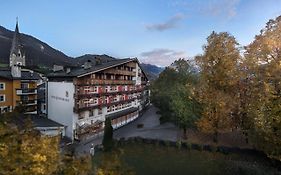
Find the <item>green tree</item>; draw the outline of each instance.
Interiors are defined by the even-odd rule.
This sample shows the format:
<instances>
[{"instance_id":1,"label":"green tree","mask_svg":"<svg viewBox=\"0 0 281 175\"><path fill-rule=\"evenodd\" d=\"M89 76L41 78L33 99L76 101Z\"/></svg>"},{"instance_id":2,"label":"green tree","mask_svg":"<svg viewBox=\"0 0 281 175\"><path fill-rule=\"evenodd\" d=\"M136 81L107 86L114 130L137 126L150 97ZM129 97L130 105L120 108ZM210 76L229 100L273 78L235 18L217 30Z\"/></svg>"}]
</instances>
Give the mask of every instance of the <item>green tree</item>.
<instances>
[{"instance_id":1,"label":"green tree","mask_svg":"<svg viewBox=\"0 0 281 175\"><path fill-rule=\"evenodd\" d=\"M186 86L182 85L180 85L175 89L171 103L172 108L175 114L177 123L180 128L183 129L183 133L184 139L186 139L187 131L188 128L190 128L194 127L194 124L200 116L201 114L201 107L197 100L195 99L192 85L188 84Z\"/></svg>"},{"instance_id":2,"label":"green tree","mask_svg":"<svg viewBox=\"0 0 281 175\"><path fill-rule=\"evenodd\" d=\"M110 151L112 149L113 145L113 128L111 124L111 120L110 118L106 118L105 123L104 134L102 142L103 146L105 151Z\"/></svg>"},{"instance_id":3,"label":"green tree","mask_svg":"<svg viewBox=\"0 0 281 175\"><path fill-rule=\"evenodd\" d=\"M203 106L202 117L197 123L198 128L202 131L208 133L212 133L214 136L214 141L217 142L219 132L224 131L230 130L233 126L234 111L237 105L237 99L238 95L236 91L237 85L239 81L239 76L238 63L241 58L239 53L238 44L233 36L225 32L219 33L212 32L210 36L207 39L207 44L203 48L204 54L196 57L196 61L200 69L200 81L198 89L197 87L197 92L199 96L198 100Z\"/></svg>"}]
</instances>

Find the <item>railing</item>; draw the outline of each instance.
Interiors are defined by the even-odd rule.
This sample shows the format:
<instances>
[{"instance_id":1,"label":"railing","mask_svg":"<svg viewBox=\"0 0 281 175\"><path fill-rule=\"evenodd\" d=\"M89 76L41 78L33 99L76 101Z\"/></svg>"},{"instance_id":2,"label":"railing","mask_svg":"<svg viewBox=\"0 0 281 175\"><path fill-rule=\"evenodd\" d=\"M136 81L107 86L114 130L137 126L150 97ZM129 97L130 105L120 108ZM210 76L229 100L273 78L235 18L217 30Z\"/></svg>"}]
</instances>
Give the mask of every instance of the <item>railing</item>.
<instances>
[{"instance_id":1,"label":"railing","mask_svg":"<svg viewBox=\"0 0 281 175\"><path fill-rule=\"evenodd\" d=\"M124 75L129 75L134 76L135 74L135 72L127 70L113 69L108 69L110 70L106 70L105 73L115 74Z\"/></svg>"},{"instance_id":2,"label":"railing","mask_svg":"<svg viewBox=\"0 0 281 175\"><path fill-rule=\"evenodd\" d=\"M131 98L131 99L116 101L117 102L103 103L99 104L87 105L78 105L75 107L74 108L74 112L78 112L88 110L97 108L105 106L109 106L123 103L128 102L134 101L134 100L138 98Z\"/></svg>"},{"instance_id":3,"label":"railing","mask_svg":"<svg viewBox=\"0 0 281 175\"><path fill-rule=\"evenodd\" d=\"M37 105L37 100L33 99L35 100L24 100L16 101L17 104L20 104L28 106L33 105Z\"/></svg>"},{"instance_id":4,"label":"railing","mask_svg":"<svg viewBox=\"0 0 281 175\"><path fill-rule=\"evenodd\" d=\"M16 89L16 94L19 95L26 95L33 94L37 94L37 89L35 88L28 88L26 89Z\"/></svg>"},{"instance_id":5,"label":"railing","mask_svg":"<svg viewBox=\"0 0 281 175\"><path fill-rule=\"evenodd\" d=\"M78 81L76 85L78 86L93 85L107 85L105 84L114 85L112 84L117 85L125 85L129 84L127 85L135 84L135 81L133 80L104 80L90 79L90 78L88 79L83 81L83 80Z\"/></svg>"},{"instance_id":6,"label":"railing","mask_svg":"<svg viewBox=\"0 0 281 175\"><path fill-rule=\"evenodd\" d=\"M125 91L127 90L117 91L110 91L98 93L81 93L75 94L75 97L81 98L86 97L97 97L110 95L121 94L128 94L133 93L140 92L144 90L142 87L141 89L133 90L129 90Z\"/></svg>"}]
</instances>

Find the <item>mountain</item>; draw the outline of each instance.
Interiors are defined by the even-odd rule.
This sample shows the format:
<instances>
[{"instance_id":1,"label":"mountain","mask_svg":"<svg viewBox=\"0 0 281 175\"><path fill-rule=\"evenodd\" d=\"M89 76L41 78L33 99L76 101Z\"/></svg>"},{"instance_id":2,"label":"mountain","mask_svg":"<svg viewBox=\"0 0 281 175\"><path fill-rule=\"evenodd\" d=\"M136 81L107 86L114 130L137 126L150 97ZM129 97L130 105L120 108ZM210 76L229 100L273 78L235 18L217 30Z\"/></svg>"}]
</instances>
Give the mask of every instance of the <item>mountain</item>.
<instances>
[{"instance_id":1,"label":"mountain","mask_svg":"<svg viewBox=\"0 0 281 175\"><path fill-rule=\"evenodd\" d=\"M20 36L20 40L23 45L26 57L26 62L27 66L31 67L36 65L40 65L48 67L52 67L54 63L64 65L75 65L75 63L71 57L69 57L63 53L51 47L47 44L31 36L25 34L21 34ZM0 26L0 63L5 64L9 64L9 57L12 40L14 33L14 32L4 28L4 27Z\"/></svg>"},{"instance_id":2,"label":"mountain","mask_svg":"<svg viewBox=\"0 0 281 175\"><path fill-rule=\"evenodd\" d=\"M60 51L53 48L47 44L37 39L32 36L21 33L20 37L20 41L23 45L23 48L25 52L26 58L26 66L32 68L39 71L46 72L50 71L53 65L54 64L66 66L80 66L89 60L93 61L97 59L101 62L107 62L116 59L116 58L106 55L98 55L86 54L82 56L74 58L70 57L66 55ZM5 65L9 64L9 56L14 32L7 29L1 26L0 27L0 66L4 64ZM163 69L154 65L146 64L141 64L149 79L155 79ZM44 70L41 69L44 67Z\"/></svg>"},{"instance_id":3,"label":"mountain","mask_svg":"<svg viewBox=\"0 0 281 175\"><path fill-rule=\"evenodd\" d=\"M141 65L143 69L148 75L147 75L150 80L153 80L157 78L158 76L164 69L163 67L157 67L159 66L149 64L141 63Z\"/></svg>"},{"instance_id":4,"label":"mountain","mask_svg":"<svg viewBox=\"0 0 281 175\"><path fill-rule=\"evenodd\" d=\"M97 61L95 60L98 59L102 62L100 63L107 62L117 59L115 58L110 56L103 54L105 55L97 55L89 54L85 54L85 55L78 57L77 57L74 59L75 61L78 65L82 65L89 60L93 62Z\"/></svg>"}]
</instances>

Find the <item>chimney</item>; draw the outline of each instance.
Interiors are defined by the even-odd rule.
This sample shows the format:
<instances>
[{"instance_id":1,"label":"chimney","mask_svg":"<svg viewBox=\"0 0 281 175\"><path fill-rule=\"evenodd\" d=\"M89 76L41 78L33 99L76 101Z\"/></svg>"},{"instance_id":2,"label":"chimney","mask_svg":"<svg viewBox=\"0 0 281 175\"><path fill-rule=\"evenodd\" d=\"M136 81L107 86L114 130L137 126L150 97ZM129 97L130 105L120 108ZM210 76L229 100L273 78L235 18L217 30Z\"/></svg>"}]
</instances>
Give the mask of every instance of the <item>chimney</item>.
<instances>
[{"instance_id":1,"label":"chimney","mask_svg":"<svg viewBox=\"0 0 281 175\"><path fill-rule=\"evenodd\" d=\"M63 70L65 68L63 66L57 65L54 64L53 67L53 71L55 72Z\"/></svg>"},{"instance_id":2,"label":"chimney","mask_svg":"<svg viewBox=\"0 0 281 175\"><path fill-rule=\"evenodd\" d=\"M71 68L69 67L66 68L66 72L68 75L71 71Z\"/></svg>"},{"instance_id":3,"label":"chimney","mask_svg":"<svg viewBox=\"0 0 281 175\"><path fill-rule=\"evenodd\" d=\"M87 60L84 64L84 69L88 69L92 67L92 63L91 60Z\"/></svg>"}]
</instances>

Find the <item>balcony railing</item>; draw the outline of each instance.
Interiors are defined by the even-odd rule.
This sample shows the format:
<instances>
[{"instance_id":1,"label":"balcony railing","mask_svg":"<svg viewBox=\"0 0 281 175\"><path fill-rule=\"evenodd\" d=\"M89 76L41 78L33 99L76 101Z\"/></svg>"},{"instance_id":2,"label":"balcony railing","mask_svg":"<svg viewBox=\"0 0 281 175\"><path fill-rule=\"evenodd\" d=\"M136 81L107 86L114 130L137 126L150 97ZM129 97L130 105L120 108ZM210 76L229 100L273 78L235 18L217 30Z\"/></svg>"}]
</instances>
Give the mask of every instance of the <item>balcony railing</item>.
<instances>
[{"instance_id":1,"label":"balcony railing","mask_svg":"<svg viewBox=\"0 0 281 175\"><path fill-rule=\"evenodd\" d=\"M92 79L88 79L86 80L82 80L78 81L76 85L78 86L91 85L114 85L112 84L117 85L130 85L135 84L135 81L133 80L102 80Z\"/></svg>"},{"instance_id":2,"label":"balcony railing","mask_svg":"<svg viewBox=\"0 0 281 175\"><path fill-rule=\"evenodd\" d=\"M33 94L37 94L37 89L35 88L28 88L26 89L16 89L16 94L19 95L26 95Z\"/></svg>"},{"instance_id":3,"label":"balcony railing","mask_svg":"<svg viewBox=\"0 0 281 175\"><path fill-rule=\"evenodd\" d=\"M122 103L134 101L134 100L138 98L132 98L130 99L117 101L115 102L106 103L87 105L84 104L80 105L76 105L75 109L74 107L74 112L78 112L88 110L97 108L101 107L114 105L118 104L122 104Z\"/></svg>"},{"instance_id":4,"label":"balcony railing","mask_svg":"<svg viewBox=\"0 0 281 175\"><path fill-rule=\"evenodd\" d=\"M16 101L16 102L18 105L21 104L26 106L37 105L37 100L33 99L35 100L24 100Z\"/></svg>"},{"instance_id":5,"label":"balcony railing","mask_svg":"<svg viewBox=\"0 0 281 175\"><path fill-rule=\"evenodd\" d=\"M110 95L123 94L128 94L133 93L140 92L144 90L143 88L135 90L130 90L124 91L126 90L118 91L110 91L98 93L88 92L90 93L79 93L75 94L75 97L81 98L86 97L97 97Z\"/></svg>"}]
</instances>

